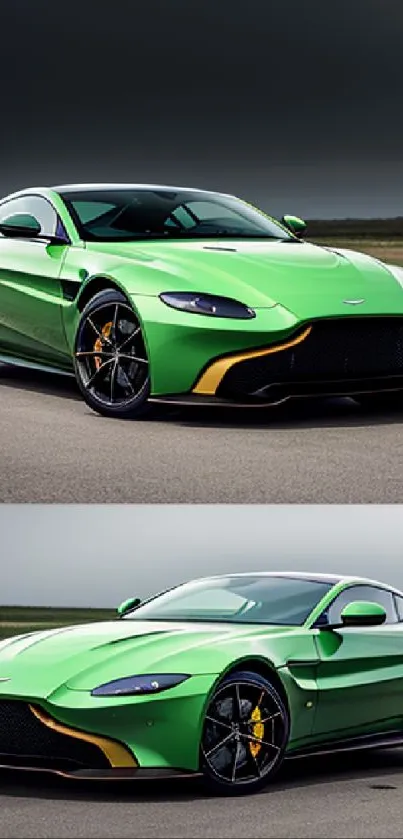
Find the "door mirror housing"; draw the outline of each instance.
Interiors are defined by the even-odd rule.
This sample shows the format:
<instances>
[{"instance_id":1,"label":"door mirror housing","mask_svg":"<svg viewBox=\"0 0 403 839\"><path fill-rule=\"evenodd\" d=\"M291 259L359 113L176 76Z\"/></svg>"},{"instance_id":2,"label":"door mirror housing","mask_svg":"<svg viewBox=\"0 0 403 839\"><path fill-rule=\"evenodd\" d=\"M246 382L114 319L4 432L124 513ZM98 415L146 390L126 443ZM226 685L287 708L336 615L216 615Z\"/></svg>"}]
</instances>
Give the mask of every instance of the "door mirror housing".
<instances>
[{"instance_id":1,"label":"door mirror housing","mask_svg":"<svg viewBox=\"0 0 403 839\"><path fill-rule=\"evenodd\" d=\"M41 232L41 225L35 217L27 213L16 213L4 219L0 224L0 232L3 236L11 238L27 238L38 237Z\"/></svg>"},{"instance_id":2,"label":"door mirror housing","mask_svg":"<svg viewBox=\"0 0 403 839\"><path fill-rule=\"evenodd\" d=\"M306 225L305 221L298 217L291 215L284 215L281 220L282 222L293 234L299 238L301 238L305 235L306 229Z\"/></svg>"},{"instance_id":3,"label":"door mirror housing","mask_svg":"<svg viewBox=\"0 0 403 839\"><path fill-rule=\"evenodd\" d=\"M355 601L346 605L341 613L341 623L333 623L327 622L324 613L314 625L321 631L329 631L341 629L347 627L355 627L378 626L386 622L387 615L385 609L378 603L366 601Z\"/></svg>"},{"instance_id":4,"label":"door mirror housing","mask_svg":"<svg viewBox=\"0 0 403 839\"><path fill-rule=\"evenodd\" d=\"M139 606L141 602L140 598L132 598L127 599L120 604L117 609L117 613L119 617L123 617L126 614Z\"/></svg>"},{"instance_id":5,"label":"door mirror housing","mask_svg":"<svg viewBox=\"0 0 403 839\"><path fill-rule=\"evenodd\" d=\"M345 606L341 614L342 626L375 626L383 624L386 620L386 611L379 603L364 601L355 601Z\"/></svg>"}]
</instances>

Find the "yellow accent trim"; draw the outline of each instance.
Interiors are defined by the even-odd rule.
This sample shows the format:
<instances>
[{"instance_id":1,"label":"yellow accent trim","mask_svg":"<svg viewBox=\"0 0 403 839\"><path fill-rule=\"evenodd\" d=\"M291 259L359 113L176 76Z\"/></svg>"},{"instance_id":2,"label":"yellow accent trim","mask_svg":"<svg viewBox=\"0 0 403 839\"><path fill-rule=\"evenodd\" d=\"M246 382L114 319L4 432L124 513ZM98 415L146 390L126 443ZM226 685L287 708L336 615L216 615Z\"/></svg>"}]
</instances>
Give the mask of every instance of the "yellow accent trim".
<instances>
[{"instance_id":1,"label":"yellow accent trim","mask_svg":"<svg viewBox=\"0 0 403 839\"><path fill-rule=\"evenodd\" d=\"M311 332L313 326L309 326L304 332L297 337L283 344L279 344L264 349L247 351L241 354L228 356L220 359L212 363L202 375L192 392L201 395L214 395L225 374L234 364L248 359L260 357L282 351L301 343Z\"/></svg>"},{"instance_id":2,"label":"yellow accent trim","mask_svg":"<svg viewBox=\"0 0 403 839\"><path fill-rule=\"evenodd\" d=\"M126 747L116 741L96 735L74 729L56 721L42 710L29 704L30 711L46 726L58 732L96 745L103 753L112 767L137 767L138 763Z\"/></svg>"}]
</instances>

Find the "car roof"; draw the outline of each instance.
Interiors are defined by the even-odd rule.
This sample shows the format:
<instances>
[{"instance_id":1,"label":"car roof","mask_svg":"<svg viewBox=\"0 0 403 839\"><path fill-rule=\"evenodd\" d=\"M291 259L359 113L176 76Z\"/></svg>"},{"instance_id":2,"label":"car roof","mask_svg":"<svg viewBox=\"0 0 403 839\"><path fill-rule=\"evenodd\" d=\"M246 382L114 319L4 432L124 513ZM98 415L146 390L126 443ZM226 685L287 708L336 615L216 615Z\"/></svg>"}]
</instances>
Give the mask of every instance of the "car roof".
<instances>
[{"instance_id":1,"label":"car roof","mask_svg":"<svg viewBox=\"0 0 403 839\"><path fill-rule=\"evenodd\" d=\"M105 191L118 191L147 190L151 191L154 190L170 192L184 192L218 196L230 198L235 198L234 194L202 189L195 187L172 186L168 185L135 183L133 184L124 183L79 183L75 184L66 184L51 186L31 186L23 188L8 194L0 196L0 203L4 203L13 199L31 195L41 196L51 200L55 194L59 195L77 192L88 192L88 194Z\"/></svg>"},{"instance_id":2,"label":"car roof","mask_svg":"<svg viewBox=\"0 0 403 839\"><path fill-rule=\"evenodd\" d=\"M188 187L162 184L136 183L129 184L127 183L80 183L76 184L63 184L50 187L50 189L59 192L72 192L81 190L85 191L118 190L120 191L137 189L167 191L193 192L197 192L209 194L223 195L227 193L222 193L212 190L207 190L196 187Z\"/></svg>"},{"instance_id":3,"label":"car roof","mask_svg":"<svg viewBox=\"0 0 403 839\"><path fill-rule=\"evenodd\" d=\"M247 577L251 576L264 577L284 577L298 579L305 579L317 582L327 582L335 584L343 580L342 576L334 574L328 574L315 572L285 571L253 571L249 572L236 572L227 574L215 575L215 579L219 577L224 578L228 576L235 577Z\"/></svg>"},{"instance_id":4,"label":"car roof","mask_svg":"<svg viewBox=\"0 0 403 839\"><path fill-rule=\"evenodd\" d=\"M225 579L229 577L259 577L263 578L268 577L283 577L295 579L308 580L312 582L319 582L328 583L333 586L339 583L365 585L369 585L382 588L398 594L402 596L402 592L398 589L390 585L377 580L365 577L349 575L340 575L327 573L292 571L252 571L248 572L239 572L216 575L209 577L199 578L200 580L205 579Z\"/></svg>"}]
</instances>

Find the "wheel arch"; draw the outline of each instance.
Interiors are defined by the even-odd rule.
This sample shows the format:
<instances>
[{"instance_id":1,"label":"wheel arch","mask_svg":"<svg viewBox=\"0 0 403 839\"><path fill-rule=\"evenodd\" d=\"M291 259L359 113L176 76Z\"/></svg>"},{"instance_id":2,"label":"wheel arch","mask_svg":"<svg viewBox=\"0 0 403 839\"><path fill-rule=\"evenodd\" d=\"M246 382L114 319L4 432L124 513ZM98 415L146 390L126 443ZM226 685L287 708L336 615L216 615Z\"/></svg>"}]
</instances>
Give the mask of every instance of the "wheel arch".
<instances>
[{"instance_id":1,"label":"wheel arch","mask_svg":"<svg viewBox=\"0 0 403 839\"><path fill-rule=\"evenodd\" d=\"M81 313L90 300L98 293L105 290L116 290L123 294L129 303L132 304L126 291L115 279L105 275L95 275L90 277L86 280L77 297L76 304L77 309Z\"/></svg>"},{"instance_id":2,"label":"wheel arch","mask_svg":"<svg viewBox=\"0 0 403 839\"><path fill-rule=\"evenodd\" d=\"M281 677L273 664L270 660L258 657L249 656L232 663L221 675L217 683L222 682L225 678L234 673L240 671L248 671L261 676L269 681L278 692L290 717L290 703L286 689Z\"/></svg>"}]
</instances>

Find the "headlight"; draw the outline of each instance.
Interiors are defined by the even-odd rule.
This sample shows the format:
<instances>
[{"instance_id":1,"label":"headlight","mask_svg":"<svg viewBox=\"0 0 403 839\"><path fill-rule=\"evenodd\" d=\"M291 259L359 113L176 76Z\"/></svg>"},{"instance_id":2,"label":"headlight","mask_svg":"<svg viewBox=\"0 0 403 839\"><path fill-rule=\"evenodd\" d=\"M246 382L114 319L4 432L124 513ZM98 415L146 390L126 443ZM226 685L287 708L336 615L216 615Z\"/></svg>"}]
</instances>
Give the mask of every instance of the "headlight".
<instances>
[{"instance_id":1,"label":"headlight","mask_svg":"<svg viewBox=\"0 0 403 839\"><path fill-rule=\"evenodd\" d=\"M90 693L95 696L116 696L120 695L153 694L174 687L189 678L189 675L183 674L158 674L156 675L148 675L132 676L111 681L93 689Z\"/></svg>"},{"instance_id":2,"label":"headlight","mask_svg":"<svg viewBox=\"0 0 403 839\"><path fill-rule=\"evenodd\" d=\"M227 318L244 319L249 319L256 316L255 311L244 304L230 298L195 292L165 292L160 295L160 299L166 304L171 307L189 312L205 315Z\"/></svg>"}]
</instances>

